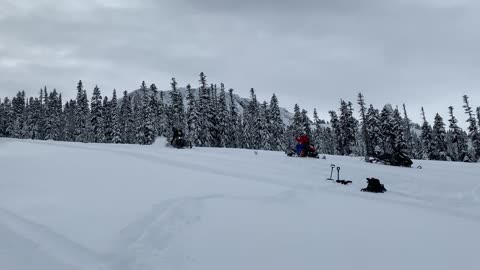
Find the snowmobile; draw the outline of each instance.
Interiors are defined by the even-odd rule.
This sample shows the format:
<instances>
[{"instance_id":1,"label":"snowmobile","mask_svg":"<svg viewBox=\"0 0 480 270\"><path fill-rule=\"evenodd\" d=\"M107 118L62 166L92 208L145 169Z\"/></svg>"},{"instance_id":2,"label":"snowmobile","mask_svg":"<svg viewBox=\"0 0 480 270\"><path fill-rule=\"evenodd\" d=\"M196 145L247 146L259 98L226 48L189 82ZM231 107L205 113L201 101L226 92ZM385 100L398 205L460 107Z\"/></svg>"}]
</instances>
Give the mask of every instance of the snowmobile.
<instances>
[{"instance_id":1,"label":"snowmobile","mask_svg":"<svg viewBox=\"0 0 480 270\"><path fill-rule=\"evenodd\" d=\"M286 151L287 156L292 157L306 157L315 158L319 158L319 154L315 147L314 146L310 144L308 148L309 149L304 149L301 151L306 151L306 154L304 155L299 155L294 147L289 147Z\"/></svg>"},{"instance_id":2,"label":"snowmobile","mask_svg":"<svg viewBox=\"0 0 480 270\"><path fill-rule=\"evenodd\" d=\"M191 142L187 141L183 136L178 136L174 138L170 141L170 146L174 147L178 149L187 148L187 147L192 148L192 146Z\"/></svg>"}]
</instances>

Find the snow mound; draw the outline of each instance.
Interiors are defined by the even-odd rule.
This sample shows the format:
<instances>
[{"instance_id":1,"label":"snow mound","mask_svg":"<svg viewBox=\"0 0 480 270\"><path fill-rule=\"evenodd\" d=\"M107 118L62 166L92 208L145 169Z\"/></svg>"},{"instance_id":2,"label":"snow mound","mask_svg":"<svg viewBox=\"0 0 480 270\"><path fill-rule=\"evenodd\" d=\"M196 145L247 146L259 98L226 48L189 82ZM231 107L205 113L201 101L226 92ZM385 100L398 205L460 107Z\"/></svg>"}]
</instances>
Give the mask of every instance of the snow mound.
<instances>
[{"instance_id":1,"label":"snow mound","mask_svg":"<svg viewBox=\"0 0 480 270\"><path fill-rule=\"evenodd\" d=\"M157 147L163 148L168 146L168 139L166 137L160 136L158 137L156 137L154 143L153 142L152 146L159 148Z\"/></svg>"}]
</instances>

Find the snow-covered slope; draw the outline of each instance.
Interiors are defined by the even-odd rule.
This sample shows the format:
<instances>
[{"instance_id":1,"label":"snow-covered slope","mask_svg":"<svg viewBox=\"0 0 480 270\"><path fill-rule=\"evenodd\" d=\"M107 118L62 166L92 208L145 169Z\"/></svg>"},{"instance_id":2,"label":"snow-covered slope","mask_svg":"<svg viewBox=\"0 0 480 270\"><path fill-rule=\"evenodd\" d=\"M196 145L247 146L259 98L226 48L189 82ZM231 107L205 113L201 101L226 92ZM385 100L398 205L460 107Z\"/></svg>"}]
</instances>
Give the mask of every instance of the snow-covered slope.
<instances>
[{"instance_id":1,"label":"snow-covered slope","mask_svg":"<svg viewBox=\"0 0 480 270\"><path fill-rule=\"evenodd\" d=\"M4 139L0 139L0 269L17 270L71 270L89 269L116 270L139 269L243 269L400 269L480 269L480 260L478 256L480 213L480 164L415 161L414 168L399 168L365 163L359 158L328 156L326 160L290 158L279 152L199 148L179 150L164 147L164 141L151 146L86 144ZM366 186L365 177L379 177L389 191L384 194L361 193L360 189ZM331 162L341 167L341 178L353 180L353 185L345 186L324 180L329 176Z\"/></svg>"}]
</instances>

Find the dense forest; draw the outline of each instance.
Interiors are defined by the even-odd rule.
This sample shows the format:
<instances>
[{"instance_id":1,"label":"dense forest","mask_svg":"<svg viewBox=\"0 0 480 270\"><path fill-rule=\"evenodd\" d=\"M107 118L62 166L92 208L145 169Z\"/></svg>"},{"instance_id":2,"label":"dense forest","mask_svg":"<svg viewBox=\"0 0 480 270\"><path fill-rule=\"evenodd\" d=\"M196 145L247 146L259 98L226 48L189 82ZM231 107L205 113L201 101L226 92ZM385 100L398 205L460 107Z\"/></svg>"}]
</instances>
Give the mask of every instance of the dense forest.
<instances>
[{"instance_id":1,"label":"dense forest","mask_svg":"<svg viewBox=\"0 0 480 270\"><path fill-rule=\"evenodd\" d=\"M274 93L269 103L257 100L254 89L250 90L250 99L241 109L235 102L233 89L226 90L224 85L208 84L205 74L201 73L198 88L188 87L184 98L173 77L169 92L159 91L156 85L142 82L139 90L132 93L124 92L120 99L114 89L111 97L103 96L99 87L94 87L90 100L81 80L77 83L77 97L63 103L61 93L42 88L37 97L26 97L25 92L21 91L11 99L7 97L0 101L0 137L92 143L152 144L157 136L171 137L173 128L179 128L184 130L188 140L197 147L225 147L282 151L295 144L294 138L300 134L308 134L320 153L328 154L378 157L387 154L403 153L411 158L470 162L480 160L480 107L472 108L468 96L463 96L463 112L467 114L469 127L466 131L459 128L453 107L449 107L448 123L437 113L431 126L422 108L423 122L421 126L410 121L405 104L399 109L388 104L379 109L367 104L360 92L356 103L359 111L355 113L353 102L341 100L338 110L329 111L330 119L328 123L320 119L315 108L311 120L307 111L295 105L292 119L287 125L282 117L278 99Z\"/></svg>"}]
</instances>

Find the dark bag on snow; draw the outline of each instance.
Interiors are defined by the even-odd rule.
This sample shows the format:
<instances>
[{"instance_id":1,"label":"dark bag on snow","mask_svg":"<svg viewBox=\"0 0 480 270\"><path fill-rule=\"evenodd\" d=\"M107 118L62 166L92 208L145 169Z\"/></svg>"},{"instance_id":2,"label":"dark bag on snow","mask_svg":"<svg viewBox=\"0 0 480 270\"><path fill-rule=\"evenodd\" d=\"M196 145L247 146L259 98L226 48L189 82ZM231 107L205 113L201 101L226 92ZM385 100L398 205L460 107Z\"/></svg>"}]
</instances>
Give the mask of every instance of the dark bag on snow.
<instances>
[{"instance_id":1,"label":"dark bag on snow","mask_svg":"<svg viewBox=\"0 0 480 270\"><path fill-rule=\"evenodd\" d=\"M379 179L373 178L367 178L368 186L360 191L366 192L381 193L385 193L383 192L387 191L383 184L381 184Z\"/></svg>"}]
</instances>

